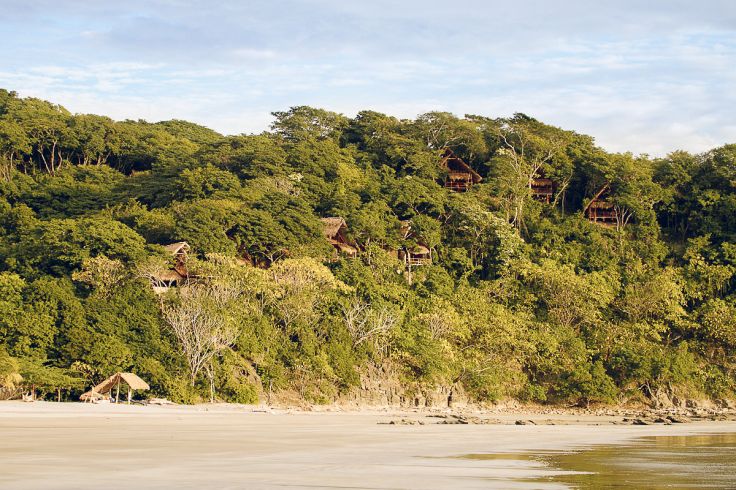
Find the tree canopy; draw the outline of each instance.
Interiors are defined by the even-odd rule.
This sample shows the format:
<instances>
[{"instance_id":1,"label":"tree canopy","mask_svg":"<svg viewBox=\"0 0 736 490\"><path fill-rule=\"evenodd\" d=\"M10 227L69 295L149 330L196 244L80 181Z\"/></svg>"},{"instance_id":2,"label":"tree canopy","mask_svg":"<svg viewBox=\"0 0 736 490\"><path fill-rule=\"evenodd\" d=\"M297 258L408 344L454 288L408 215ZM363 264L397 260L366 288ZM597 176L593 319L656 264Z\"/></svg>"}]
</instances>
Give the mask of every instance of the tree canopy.
<instances>
[{"instance_id":1,"label":"tree canopy","mask_svg":"<svg viewBox=\"0 0 736 490\"><path fill-rule=\"evenodd\" d=\"M31 386L50 397L69 396L115 372L132 369L150 382L153 393L187 403L209 398L245 402L281 394L317 403L334 401L376 374L397 379L407 395L462 391L474 402L508 398L547 403L607 403L634 400L658 403L690 397L730 398L736 388L736 143L696 155L676 150L664 158L606 152L591 137L545 124L525 114L502 118L432 112L407 121L369 110L352 117L302 105L275 113L271 131L255 135L226 136L187 121L116 121L99 115L74 114L55 104L0 89L0 395L7 397ZM183 270L162 245L188 242L187 284L157 295L148 280L162 270ZM444 187L448 172L440 163L448 148L483 178L463 193ZM344 238L358 253L356 258L337 253L325 235L323 218L345 218ZM589 221L586 211L597 198L617 214L615 227ZM431 252L431 262L408 268L401 258L421 248ZM538 200L532 183L548 178L552 195Z\"/></svg>"}]
</instances>

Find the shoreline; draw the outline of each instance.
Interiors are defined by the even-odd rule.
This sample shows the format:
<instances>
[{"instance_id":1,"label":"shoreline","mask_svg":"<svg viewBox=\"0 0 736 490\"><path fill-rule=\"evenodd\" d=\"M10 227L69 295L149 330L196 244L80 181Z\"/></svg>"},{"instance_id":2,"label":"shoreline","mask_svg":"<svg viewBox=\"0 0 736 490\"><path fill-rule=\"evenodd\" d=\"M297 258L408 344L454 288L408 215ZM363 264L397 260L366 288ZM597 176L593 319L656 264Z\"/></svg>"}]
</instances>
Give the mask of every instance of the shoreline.
<instances>
[{"instance_id":1,"label":"shoreline","mask_svg":"<svg viewBox=\"0 0 736 490\"><path fill-rule=\"evenodd\" d=\"M90 482L98 482L111 489L132 485L138 488L233 488L336 487L383 488L444 488L461 486L467 488L531 488L520 480L549 475L551 470L538 461L505 458L495 461L472 461L460 457L469 454L495 454L582 450L600 445L624 444L645 436L662 435L679 436L736 432L736 421L698 421L686 424L618 425L605 416L558 413L555 425L540 423L551 414L519 413L473 414L499 420L497 424L442 424L444 413L393 410L353 411L297 411L248 406L150 406L39 402L1 402L0 413L0 488L90 488ZM401 418L421 421L425 424L389 424ZM516 425L518 419L540 420L538 424Z\"/></svg>"},{"instance_id":2,"label":"shoreline","mask_svg":"<svg viewBox=\"0 0 736 490\"><path fill-rule=\"evenodd\" d=\"M489 407L467 406L452 408L428 407L411 408L390 405L362 406L332 404L328 405L296 406L272 405L251 405L228 403L206 403L187 405L170 403L164 404L95 404L76 402L60 402L38 401L30 403L13 400L0 402L0 418L12 414L22 415L45 414L83 413L88 415L114 413L122 414L197 413L228 414L267 413L276 415L297 414L342 414L408 417L417 420L424 418L440 418L462 420L471 425L499 425L519 422L555 422L563 424L598 425L605 423L624 425L637 419L646 423L633 425L649 425L662 423L723 422L736 421L736 408L673 407L657 409L635 406L586 408L550 406L507 406ZM660 420L669 418L676 420Z\"/></svg>"}]
</instances>

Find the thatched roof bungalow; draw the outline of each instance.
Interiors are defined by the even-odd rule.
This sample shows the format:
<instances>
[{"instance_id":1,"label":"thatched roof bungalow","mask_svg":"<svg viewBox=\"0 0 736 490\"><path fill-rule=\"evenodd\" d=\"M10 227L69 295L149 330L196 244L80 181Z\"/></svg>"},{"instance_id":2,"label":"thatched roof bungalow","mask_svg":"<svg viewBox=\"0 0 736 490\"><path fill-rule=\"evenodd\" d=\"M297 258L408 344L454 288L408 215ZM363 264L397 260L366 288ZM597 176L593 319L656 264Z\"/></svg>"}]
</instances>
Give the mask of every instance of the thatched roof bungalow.
<instances>
[{"instance_id":1,"label":"thatched roof bungalow","mask_svg":"<svg viewBox=\"0 0 736 490\"><path fill-rule=\"evenodd\" d=\"M614 204L605 198L610 194L610 187L606 183L595 195L584 209L584 214L588 220L596 224L607 226L612 226L616 225L618 221L617 212Z\"/></svg>"},{"instance_id":2,"label":"thatched roof bungalow","mask_svg":"<svg viewBox=\"0 0 736 490\"><path fill-rule=\"evenodd\" d=\"M418 244L417 245L405 247L399 250L398 254L399 260L404 261L407 266L415 266L430 265L432 262L432 251L424 245Z\"/></svg>"},{"instance_id":3,"label":"thatched roof bungalow","mask_svg":"<svg viewBox=\"0 0 736 490\"><path fill-rule=\"evenodd\" d=\"M401 232L403 240L409 242L399 249L397 254L399 259L405 263L407 267L426 265L432 264L432 250L422 241L421 237L416 236L412 229L410 221L406 220L401 222Z\"/></svg>"},{"instance_id":4,"label":"thatched roof bungalow","mask_svg":"<svg viewBox=\"0 0 736 490\"><path fill-rule=\"evenodd\" d=\"M186 257L186 256L190 250L190 247L187 242L176 242L171 244L163 246L167 251L173 255L178 257L181 256Z\"/></svg>"},{"instance_id":5,"label":"thatched roof bungalow","mask_svg":"<svg viewBox=\"0 0 736 490\"><path fill-rule=\"evenodd\" d=\"M153 273L150 277L151 284L155 293L160 294L166 292L169 288L178 286L182 284L186 281L187 277L182 275L175 270L161 270Z\"/></svg>"},{"instance_id":6,"label":"thatched roof bungalow","mask_svg":"<svg viewBox=\"0 0 736 490\"><path fill-rule=\"evenodd\" d=\"M530 180L529 185L532 196L535 200L548 204L552 202L556 185L553 180L542 175L538 175L534 178Z\"/></svg>"},{"instance_id":7,"label":"thatched roof bungalow","mask_svg":"<svg viewBox=\"0 0 736 490\"><path fill-rule=\"evenodd\" d=\"M444 153L441 162L441 166L447 170L447 174L444 185L444 187L457 192L462 192L466 191L473 185L482 181L482 177L476 172L465 162L454 154L448 147Z\"/></svg>"},{"instance_id":8,"label":"thatched roof bungalow","mask_svg":"<svg viewBox=\"0 0 736 490\"><path fill-rule=\"evenodd\" d=\"M327 218L320 218L323 226L323 233L326 239L331 243L338 253L343 254L349 257L357 257L358 250L354 245L350 243L347 237L347 229L348 229L346 221L340 217L325 217Z\"/></svg>"},{"instance_id":9,"label":"thatched roof bungalow","mask_svg":"<svg viewBox=\"0 0 736 490\"><path fill-rule=\"evenodd\" d=\"M174 269L181 275L185 277L189 275L186 266L190 249L190 247L187 242L178 242L163 246L165 250L171 254L175 259Z\"/></svg>"},{"instance_id":10,"label":"thatched roof bungalow","mask_svg":"<svg viewBox=\"0 0 736 490\"><path fill-rule=\"evenodd\" d=\"M166 292L169 288L179 286L188 280L189 276L189 272L187 267L188 253L191 247L185 242L178 242L162 246L174 259L174 265L169 269L156 270L149 273L149 278L155 293L160 294Z\"/></svg>"}]
</instances>

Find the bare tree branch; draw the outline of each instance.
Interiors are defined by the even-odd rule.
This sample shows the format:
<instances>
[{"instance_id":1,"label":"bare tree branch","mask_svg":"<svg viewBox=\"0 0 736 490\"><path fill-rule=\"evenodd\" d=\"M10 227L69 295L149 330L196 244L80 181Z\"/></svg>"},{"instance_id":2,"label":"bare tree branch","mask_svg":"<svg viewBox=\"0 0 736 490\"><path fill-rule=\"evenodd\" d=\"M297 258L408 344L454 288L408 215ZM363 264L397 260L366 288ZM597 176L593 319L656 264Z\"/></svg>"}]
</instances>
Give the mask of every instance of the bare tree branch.
<instances>
[{"instance_id":1,"label":"bare tree branch","mask_svg":"<svg viewBox=\"0 0 736 490\"><path fill-rule=\"evenodd\" d=\"M162 305L162 312L167 324L176 337L180 344L190 370L190 380L193 386L201 369L207 369L211 377L211 362L220 352L233 346L237 337L237 330L229 324L223 314L226 303L235 297L233 291L220 287L194 286L180 289L180 303Z\"/></svg>"}]
</instances>

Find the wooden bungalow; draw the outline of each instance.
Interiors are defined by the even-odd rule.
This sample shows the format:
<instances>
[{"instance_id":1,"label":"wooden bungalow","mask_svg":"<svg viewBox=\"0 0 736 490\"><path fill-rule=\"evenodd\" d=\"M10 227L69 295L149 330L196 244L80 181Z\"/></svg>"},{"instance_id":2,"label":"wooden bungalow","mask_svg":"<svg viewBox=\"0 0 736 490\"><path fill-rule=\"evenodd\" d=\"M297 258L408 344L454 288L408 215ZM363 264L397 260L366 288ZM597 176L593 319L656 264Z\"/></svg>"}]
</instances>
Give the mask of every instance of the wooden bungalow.
<instances>
[{"instance_id":1,"label":"wooden bungalow","mask_svg":"<svg viewBox=\"0 0 736 490\"><path fill-rule=\"evenodd\" d=\"M160 294L166 292L169 288L178 286L183 284L188 280L189 276L187 265L188 253L191 247L185 242L179 242L168 245L164 245L164 249L171 254L174 259L174 264L170 269L166 270L155 271L149 275L155 293Z\"/></svg>"},{"instance_id":2,"label":"wooden bungalow","mask_svg":"<svg viewBox=\"0 0 736 490\"><path fill-rule=\"evenodd\" d=\"M424 245L416 244L417 245L404 247L398 251L399 260L403 260L406 265L410 267L427 265L431 265L432 261L432 253L430 249Z\"/></svg>"},{"instance_id":3,"label":"wooden bungalow","mask_svg":"<svg viewBox=\"0 0 736 490\"><path fill-rule=\"evenodd\" d=\"M344 255L353 258L357 256L359 250L347 239L347 223L342 217L325 217L327 218L320 218L323 225L323 233L325 237L334 247L338 254Z\"/></svg>"},{"instance_id":4,"label":"wooden bungalow","mask_svg":"<svg viewBox=\"0 0 736 490\"><path fill-rule=\"evenodd\" d=\"M458 157L448 148L444 153L441 162L441 166L448 172L444 183L444 187L457 192L465 192L473 185L482 181L482 177L460 158Z\"/></svg>"},{"instance_id":5,"label":"wooden bungalow","mask_svg":"<svg viewBox=\"0 0 736 490\"><path fill-rule=\"evenodd\" d=\"M176 270L162 270L151 275L150 279L152 284L153 289L156 294L163 294L171 288L184 284L187 278L178 273Z\"/></svg>"},{"instance_id":6,"label":"wooden bungalow","mask_svg":"<svg viewBox=\"0 0 736 490\"><path fill-rule=\"evenodd\" d=\"M548 204L552 202L554 196L555 186L555 182L551 179L542 176L538 176L535 178L531 179L529 184L532 196L536 200Z\"/></svg>"},{"instance_id":7,"label":"wooden bungalow","mask_svg":"<svg viewBox=\"0 0 736 490\"><path fill-rule=\"evenodd\" d=\"M426 244L422 242L421 238L416 236L412 230L410 221L401 221L401 232L404 241L410 242L399 249L397 253L398 259L404 262L407 267L430 265L432 262L432 251Z\"/></svg>"},{"instance_id":8,"label":"wooden bungalow","mask_svg":"<svg viewBox=\"0 0 736 490\"><path fill-rule=\"evenodd\" d=\"M111 400L113 388L116 391L115 402L119 404L120 398L120 388L123 383L127 388L127 403L131 403L132 395L134 390L149 390L150 386L134 373L118 372L108 378L80 396L80 400L87 402L97 402L103 400Z\"/></svg>"},{"instance_id":9,"label":"wooden bungalow","mask_svg":"<svg viewBox=\"0 0 736 490\"><path fill-rule=\"evenodd\" d=\"M583 211L588 220L594 223L605 226L614 226L618 224L618 218L616 209L614 204L610 202L607 198L610 191L609 185L605 184L596 194Z\"/></svg>"},{"instance_id":10,"label":"wooden bungalow","mask_svg":"<svg viewBox=\"0 0 736 490\"><path fill-rule=\"evenodd\" d=\"M188 254L190 250L190 247L187 242L178 242L164 246L164 248L175 258L175 264L173 269L178 272L181 276L186 277L188 276L187 264Z\"/></svg>"}]
</instances>

